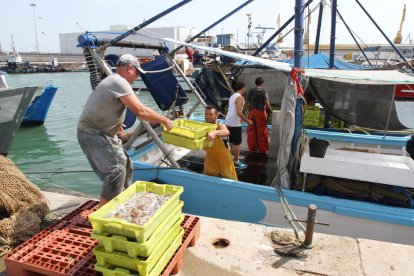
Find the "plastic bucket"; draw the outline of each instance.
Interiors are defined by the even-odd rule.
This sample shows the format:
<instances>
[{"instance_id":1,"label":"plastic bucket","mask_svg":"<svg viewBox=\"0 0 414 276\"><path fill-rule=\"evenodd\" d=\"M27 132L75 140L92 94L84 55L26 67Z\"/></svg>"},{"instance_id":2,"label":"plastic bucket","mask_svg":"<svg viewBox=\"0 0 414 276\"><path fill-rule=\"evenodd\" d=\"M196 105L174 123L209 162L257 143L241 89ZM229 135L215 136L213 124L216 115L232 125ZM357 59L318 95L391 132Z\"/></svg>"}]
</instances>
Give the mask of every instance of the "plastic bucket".
<instances>
[{"instance_id":1,"label":"plastic bucket","mask_svg":"<svg viewBox=\"0 0 414 276\"><path fill-rule=\"evenodd\" d=\"M325 155L328 147L329 146L329 142L324 140L321 140L314 138L309 142L309 146L310 156L313 157L324 158Z\"/></svg>"}]
</instances>

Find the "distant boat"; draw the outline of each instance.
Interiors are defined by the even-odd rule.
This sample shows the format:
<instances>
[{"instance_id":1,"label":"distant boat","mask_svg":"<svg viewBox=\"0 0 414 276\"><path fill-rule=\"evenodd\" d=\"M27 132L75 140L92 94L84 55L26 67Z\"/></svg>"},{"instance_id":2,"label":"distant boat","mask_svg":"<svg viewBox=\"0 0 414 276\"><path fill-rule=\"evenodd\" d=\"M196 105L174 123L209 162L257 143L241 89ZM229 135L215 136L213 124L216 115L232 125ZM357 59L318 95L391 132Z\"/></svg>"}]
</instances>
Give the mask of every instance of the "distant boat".
<instances>
[{"instance_id":1,"label":"distant boat","mask_svg":"<svg viewBox=\"0 0 414 276\"><path fill-rule=\"evenodd\" d=\"M400 58L391 45L378 45L364 48L363 50L368 59L375 63L377 61L393 61L400 62ZM414 59L414 44L396 44L395 46L400 52L407 60ZM365 58L359 50L358 52L352 52L352 59L357 62L365 61Z\"/></svg>"},{"instance_id":2,"label":"distant boat","mask_svg":"<svg viewBox=\"0 0 414 276\"><path fill-rule=\"evenodd\" d=\"M24 117L21 123L23 125L40 125L44 124L51 103L56 93L58 88L53 85L47 85L43 90L40 85L31 102L24 115ZM5 72L0 72L0 88L8 88L7 84L4 78Z\"/></svg>"},{"instance_id":3,"label":"distant boat","mask_svg":"<svg viewBox=\"0 0 414 276\"><path fill-rule=\"evenodd\" d=\"M47 85L44 90L37 94L26 111L21 125L40 125L44 124L51 103L56 93L58 88L53 85Z\"/></svg>"}]
</instances>

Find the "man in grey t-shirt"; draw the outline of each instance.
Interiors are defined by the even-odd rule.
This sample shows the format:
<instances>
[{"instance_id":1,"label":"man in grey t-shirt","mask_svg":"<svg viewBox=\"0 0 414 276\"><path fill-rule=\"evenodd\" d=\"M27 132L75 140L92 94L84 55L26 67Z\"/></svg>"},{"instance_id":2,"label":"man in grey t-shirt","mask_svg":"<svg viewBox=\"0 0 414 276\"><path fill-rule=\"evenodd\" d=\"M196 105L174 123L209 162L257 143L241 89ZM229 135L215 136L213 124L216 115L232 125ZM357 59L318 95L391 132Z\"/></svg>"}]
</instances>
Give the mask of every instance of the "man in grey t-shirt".
<instances>
[{"instance_id":1,"label":"man in grey t-shirt","mask_svg":"<svg viewBox=\"0 0 414 276\"><path fill-rule=\"evenodd\" d=\"M79 119L77 135L79 143L88 160L94 171L103 182L99 206L99 208L117 195L130 184L132 173L132 167L131 162L127 154L123 148L120 140L117 136L118 132L122 132L122 124L124 120L127 107L139 117L151 123L162 123L167 130L172 128L172 123L168 118L161 115L142 104L133 91L131 85L138 76L140 67L138 59L130 54L125 54L119 58L116 72L103 80L90 95Z\"/></svg>"}]
</instances>

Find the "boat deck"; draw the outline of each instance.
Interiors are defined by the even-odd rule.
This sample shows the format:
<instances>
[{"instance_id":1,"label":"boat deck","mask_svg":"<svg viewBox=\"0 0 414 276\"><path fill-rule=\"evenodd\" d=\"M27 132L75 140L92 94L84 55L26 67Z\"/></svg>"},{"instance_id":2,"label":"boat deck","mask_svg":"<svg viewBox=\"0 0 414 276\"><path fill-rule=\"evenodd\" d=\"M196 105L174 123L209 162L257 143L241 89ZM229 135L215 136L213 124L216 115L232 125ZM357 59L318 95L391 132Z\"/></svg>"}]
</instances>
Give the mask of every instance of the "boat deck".
<instances>
[{"instance_id":1,"label":"boat deck","mask_svg":"<svg viewBox=\"0 0 414 276\"><path fill-rule=\"evenodd\" d=\"M311 157L307 151L302 158L300 172L350 179L397 186L404 187L414 188L414 184L412 180L414 177L414 162L410 157L387 155L374 153L339 150L328 148L324 158Z\"/></svg>"},{"instance_id":2,"label":"boat deck","mask_svg":"<svg viewBox=\"0 0 414 276\"><path fill-rule=\"evenodd\" d=\"M236 170L239 181L268 186L270 186L272 181L276 175L276 159L267 156L266 154L252 153L246 150L242 150L240 154L240 160L248 165L246 169L242 170ZM203 151L191 151L179 160L178 162L181 167L198 173L202 173L204 164L205 152Z\"/></svg>"}]
</instances>

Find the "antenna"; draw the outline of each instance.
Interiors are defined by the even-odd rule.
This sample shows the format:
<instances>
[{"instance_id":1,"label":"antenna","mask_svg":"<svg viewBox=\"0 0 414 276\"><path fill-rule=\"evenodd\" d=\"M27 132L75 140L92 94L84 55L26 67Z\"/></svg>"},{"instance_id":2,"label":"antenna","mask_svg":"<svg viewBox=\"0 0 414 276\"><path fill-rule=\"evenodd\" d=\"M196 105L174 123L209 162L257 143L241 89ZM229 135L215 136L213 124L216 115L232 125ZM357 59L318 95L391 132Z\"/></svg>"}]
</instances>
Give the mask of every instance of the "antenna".
<instances>
[{"instance_id":1,"label":"antenna","mask_svg":"<svg viewBox=\"0 0 414 276\"><path fill-rule=\"evenodd\" d=\"M248 27L247 40L247 48L249 48L250 42L251 32L250 32L252 24L252 20L251 18L252 14L251 13L247 13L246 15L248 18L248 24L247 29Z\"/></svg>"},{"instance_id":2,"label":"antenna","mask_svg":"<svg viewBox=\"0 0 414 276\"><path fill-rule=\"evenodd\" d=\"M259 25L254 28L258 29L262 29L261 30L257 36L258 40L258 44L261 45L262 43L263 38L266 31L267 30L272 29L276 29L272 27L264 27L259 24L257 24Z\"/></svg>"},{"instance_id":3,"label":"antenna","mask_svg":"<svg viewBox=\"0 0 414 276\"><path fill-rule=\"evenodd\" d=\"M413 44L413 37L411 33L409 33L406 38L405 41L406 43L407 41L408 39L409 44Z\"/></svg>"},{"instance_id":4,"label":"antenna","mask_svg":"<svg viewBox=\"0 0 414 276\"><path fill-rule=\"evenodd\" d=\"M307 23L304 39L304 45L309 45L309 32L311 21L311 17L310 8L308 5L308 10L307 15L308 13L307 19Z\"/></svg>"}]
</instances>

